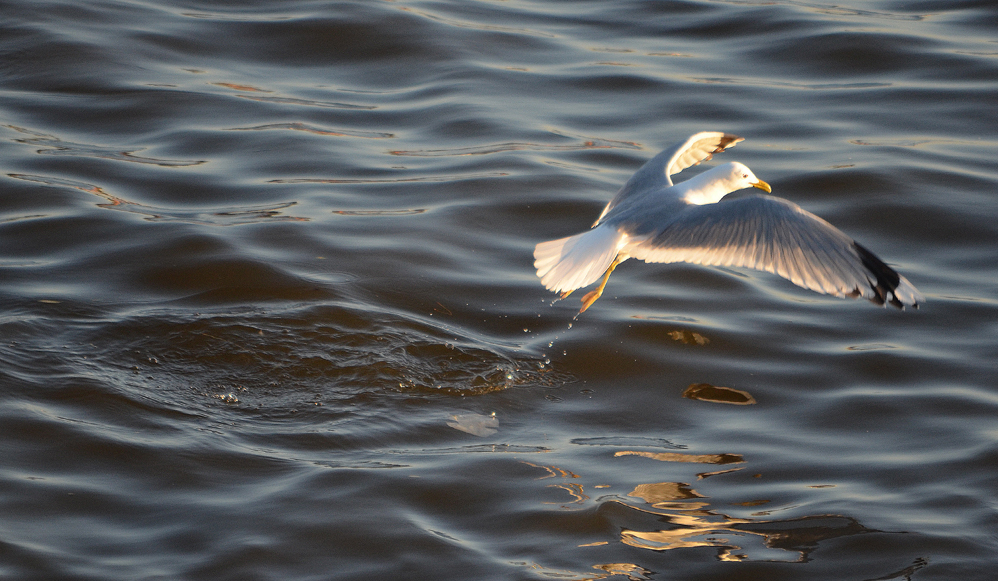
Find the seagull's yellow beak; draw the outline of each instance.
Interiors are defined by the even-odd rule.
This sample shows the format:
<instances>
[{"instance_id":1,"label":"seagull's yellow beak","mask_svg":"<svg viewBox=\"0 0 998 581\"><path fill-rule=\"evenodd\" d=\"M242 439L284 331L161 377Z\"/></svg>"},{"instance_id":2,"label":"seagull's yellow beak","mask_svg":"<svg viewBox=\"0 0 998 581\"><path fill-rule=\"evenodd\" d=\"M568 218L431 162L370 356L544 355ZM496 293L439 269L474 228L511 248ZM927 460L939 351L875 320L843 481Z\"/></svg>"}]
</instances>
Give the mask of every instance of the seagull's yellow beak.
<instances>
[{"instance_id":1,"label":"seagull's yellow beak","mask_svg":"<svg viewBox=\"0 0 998 581\"><path fill-rule=\"evenodd\" d=\"M754 187L764 190L768 193L772 192L771 186L765 181L760 180L750 185Z\"/></svg>"}]
</instances>

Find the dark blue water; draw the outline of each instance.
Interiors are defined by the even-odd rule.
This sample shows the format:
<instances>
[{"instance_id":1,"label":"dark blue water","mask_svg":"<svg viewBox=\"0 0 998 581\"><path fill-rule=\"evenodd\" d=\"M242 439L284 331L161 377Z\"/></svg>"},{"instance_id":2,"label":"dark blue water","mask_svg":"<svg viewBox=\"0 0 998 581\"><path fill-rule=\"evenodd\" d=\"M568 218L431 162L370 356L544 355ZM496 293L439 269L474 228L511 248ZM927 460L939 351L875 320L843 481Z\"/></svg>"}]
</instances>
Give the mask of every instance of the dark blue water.
<instances>
[{"instance_id":1,"label":"dark blue water","mask_svg":"<svg viewBox=\"0 0 998 581\"><path fill-rule=\"evenodd\" d=\"M998 263L994 251L998 227L998 10L992 2L805 2L321 1L197 2L0 0L0 577L12 579L582 579L867 580L992 579L998 558ZM783 196L830 221L903 273L928 298L922 309L901 311L819 295L762 271L628 262L617 269L602 299L576 320L577 298L554 302L532 270L534 244L585 230L629 175L659 150L702 129L727 131L747 138L717 161L742 161Z\"/></svg>"}]
</instances>

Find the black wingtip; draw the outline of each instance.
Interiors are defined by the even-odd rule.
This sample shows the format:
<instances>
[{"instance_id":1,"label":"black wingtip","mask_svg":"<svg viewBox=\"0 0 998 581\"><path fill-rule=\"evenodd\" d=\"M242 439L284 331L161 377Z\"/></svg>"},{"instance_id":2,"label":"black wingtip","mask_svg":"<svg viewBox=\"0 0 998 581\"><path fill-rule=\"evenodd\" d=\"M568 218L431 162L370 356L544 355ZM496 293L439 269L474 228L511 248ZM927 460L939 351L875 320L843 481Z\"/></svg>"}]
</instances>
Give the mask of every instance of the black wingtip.
<instances>
[{"instance_id":1,"label":"black wingtip","mask_svg":"<svg viewBox=\"0 0 998 581\"><path fill-rule=\"evenodd\" d=\"M717 147L713 153L718 153L722 152L727 148L739 142L744 140L744 138L733 134L729 134L725 133L721 139Z\"/></svg>"},{"instance_id":2,"label":"black wingtip","mask_svg":"<svg viewBox=\"0 0 998 581\"><path fill-rule=\"evenodd\" d=\"M905 305L898 298L894 291L900 283L900 275L867 249L858 243L853 242L853 246L867 271L876 278L876 284L871 286L875 294L870 300L879 306L884 306L888 303L902 310ZM918 308L918 304L913 304L913 308Z\"/></svg>"}]
</instances>

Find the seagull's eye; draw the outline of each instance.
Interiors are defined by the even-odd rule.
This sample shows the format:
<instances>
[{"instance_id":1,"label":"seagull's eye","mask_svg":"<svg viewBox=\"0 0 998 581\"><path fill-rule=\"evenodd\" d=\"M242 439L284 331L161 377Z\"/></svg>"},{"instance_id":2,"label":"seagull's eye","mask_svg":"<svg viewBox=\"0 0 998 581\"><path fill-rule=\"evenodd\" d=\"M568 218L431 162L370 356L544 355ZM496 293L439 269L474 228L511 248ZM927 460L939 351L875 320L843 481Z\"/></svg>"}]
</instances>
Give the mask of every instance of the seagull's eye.
<instances>
[{"instance_id":1,"label":"seagull's eye","mask_svg":"<svg viewBox=\"0 0 998 581\"><path fill-rule=\"evenodd\" d=\"M743 178L746 179L748 178L748 175L747 174L743 174Z\"/></svg>"}]
</instances>

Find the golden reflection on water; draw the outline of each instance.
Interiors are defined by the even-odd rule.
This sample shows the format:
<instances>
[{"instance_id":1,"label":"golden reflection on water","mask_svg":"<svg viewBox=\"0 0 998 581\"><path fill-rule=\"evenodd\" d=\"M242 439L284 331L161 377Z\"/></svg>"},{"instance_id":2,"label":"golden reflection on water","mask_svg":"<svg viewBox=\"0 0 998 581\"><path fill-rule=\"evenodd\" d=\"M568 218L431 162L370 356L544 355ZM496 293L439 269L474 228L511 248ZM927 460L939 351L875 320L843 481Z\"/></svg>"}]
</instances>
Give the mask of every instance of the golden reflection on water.
<instances>
[{"instance_id":1,"label":"golden reflection on water","mask_svg":"<svg viewBox=\"0 0 998 581\"><path fill-rule=\"evenodd\" d=\"M606 563L591 566L601 573L581 573L568 570L560 570L547 568L535 563L524 563L518 563L538 573L543 577L561 579L567 581L594 581L617 577L625 578L629 581L646 581L650 579L653 571L632 563Z\"/></svg>"},{"instance_id":2,"label":"golden reflection on water","mask_svg":"<svg viewBox=\"0 0 998 581\"><path fill-rule=\"evenodd\" d=\"M647 531L639 531L626 529L621 531L621 542L631 546L658 551L696 547L715 547L720 549L718 558L723 561L738 561L747 559L747 555L734 552L742 549L734 544L728 536L743 537L747 535L767 536L764 534L732 528L736 524L753 523L751 519L734 518L708 509L710 505L703 495L690 488L688 484L679 482L663 482L639 485L627 496L641 499L652 508L630 507L636 510L661 516L676 528Z\"/></svg>"},{"instance_id":3,"label":"golden reflection on water","mask_svg":"<svg viewBox=\"0 0 998 581\"><path fill-rule=\"evenodd\" d=\"M564 483L562 484L549 485L552 487L562 489L569 493L573 498L570 504L580 504L591 498L583 492L583 485L576 483ZM563 503L545 503L548 504L565 504Z\"/></svg>"},{"instance_id":4,"label":"golden reflection on water","mask_svg":"<svg viewBox=\"0 0 998 581\"><path fill-rule=\"evenodd\" d=\"M617 457L634 455L656 460L668 462L702 463L713 464L725 464L740 463L745 462L740 454L689 454L670 452L621 451L617 451L613 457Z\"/></svg>"},{"instance_id":5,"label":"golden reflection on water","mask_svg":"<svg viewBox=\"0 0 998 581\"><path fill-rule=\"evenodd\" d=\"M553 484L548 487L559 488L567 492L574 499L567 504L582 504L590 498L584 491L583 485L578 483L564 482L566 483ZM539 477L538 479L557 478L569 478L578 479L579 475L565 469L554 466L541 465L525 461L521 462L527 465L545 470L547 474ZM560 504L564 506L566 503L560 502L547 502L544 504Z\"/></svg>"},{"instance_id":6,"label":"golden reflection on water","mask_svg":"<svg viewBox=\"0 0 998 581\"><path fill-rule=\"evenodd\" d=\"M688 501L704 497L690 488L688 484L676 482L662 482L664 483L644 484L639 485L627 496L639 498L658 509L681 509L700 508L710 504L706 502L698 503L694 502L686 503ZM685 501L682 503L677 503L673 501Z\"/></svg>"},{"instance_id":7,"label":"golden reflection on water","mask_svg":"<svg viewBox=\"0 0 998 581\"><path fill-rule=\"evenodd\" d=\"M825 514L798 516L786 519L769 519L772 512L788 509L784 506L750 513L745 516L734 516L718 508L717 503L688 483L671 481L636 484L625 497L615 493L593 499L585 492L585 485L577 481L582 476L564 468L523 462L546 471L538 479L559 478L564 482L548 486L564 490L572 499L559 503L563 509L575 510L592 500L599 505L611 503L632 512L619 525L619 541L627 546L659 552L685 548L709 548L717 551L717 559L723 561L749 561L806 562L820 541L846 536L871 532L852 517ZM620 450L613 457L635 456L666 462L730 465L746 463L740 454L698 454ZM646 579L642 570L631 564L593 565L611 575L623 575L631 579ZM770 504L773 500L756 498L744 501L724 503L735 511ZM743 470L745 466L732 466L721 470L696 474L699 479ZM605 576L564 572L567 579L601 579ZM602 547L613 541L596 540L576 545L580 547ZM620 512L612 510L605 513L615 521ZM610 488L607 484L589 485L593 489ZM649 525L645 531L639 523L644 520Z\"/></svg>"},{"instance_id":8,"label":"golden reflection on water","mask_svg":"<svg viewBox=\"0 0 998 581\"><path fill-rule=\"evenodd\" d=\"M602 570L614 576L623 576L632 581L649 579L652 571L634 564L628 563L609 563L605 564L594 565L593 568ZM601 576L593 578L605 578Z\"/></svg>"},{"instance_id":9,"label":"golden reflection on water","mask_svg":"<svg viewBox=\"0 0 998 581\"><path fill-rule=\"evenodd\" d=\"M693 399L703 401L736 405L752 405L757 403L753 396L746 391L736 389L727 387L716 386L706 383L691 384L683 393L682 396L689 399Z\"/></svg>"},{"instance_id":10,"label":"golden reflection on water","mask_svg":"<svg viewBox=\"0 0 998 581\"><path fill-rule=\"evenodd\" d=\"M707 547L717 549L717 559L724 561L737 561L754 560L804 562L819 541L869 531L853 519L835 515L817 515L785 520L766 520L757 517L768 515L768 511L753 513L753 518L734 517L714 508L708 497L681 481L638 484L626 497L640 499L645 505L633 505L620 499L611 500L639 512L655 516L655 523L667 522L669 526L646 530L636 530L633 526L620 530L620 541L626 545L656 551L664 551L682 548ZM770 503L765 498L730 504L742 507L751 507ZM661 460L658 454L640 455ZM716 457L736 457L732 454L723 454ZM618 455L634 454L617 452Z\"/></svg>"},{"instance_id":11,"label":"golden reflection on water","mask_svg":"<svg viewBox=\"0 0 998 581\"><path fill-rule=\"evenodd\" d=\"M660 521L665 520L670 527L643 531L628 529L620 530L621 542L629 546L656 551L665 551L683 548L709 547L717 550L717 559L723 561L761 561L806 562L820 541L851 535L871 532L853 519L836 515L817 515L785 520L770 520L734 517L720 511L708 509L710 503L703 501L688 502L686 508L679 508L686 499L676 498L674 502L656 503L650 508L628 506L632 509L654 515ZM684 487L684 483L664 483Z\"/></svg>"},{"instance_id":12,"label":"golden reflection on water","mask_svg":"<svg viewBox=\"0 0 998 581\"><path fill-rule=\"evenodd\" d=\"M549 466L536 464L525 461L521 461L525 464L533 467L540 468L548 472L548 476L542 476L538 479L552 478L550 477L573 478L579 478L579 475L571 471L554 466Z\"/></svg>"},{"instance_id":13,"label":"golden reflection on water","mask_svg":"<svg viewBox=\"0 0 998 581\"><path fill-rule=\"evenodd\" d=\"M667 333L670 338L688 344L693 344L702 346L710 343L710 339L696 332L685 330L674 330Z\"/></svg>"}]
</instances>

